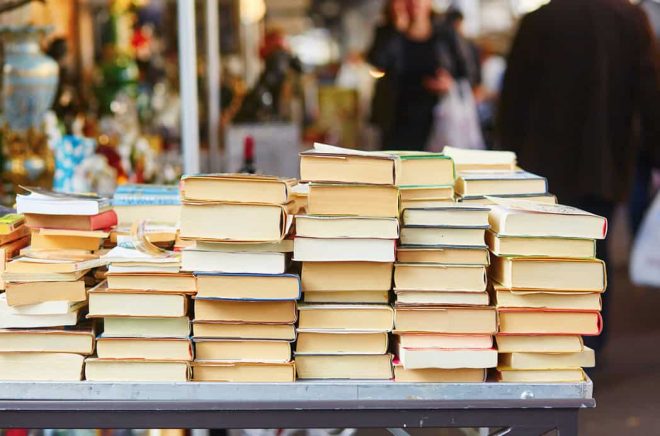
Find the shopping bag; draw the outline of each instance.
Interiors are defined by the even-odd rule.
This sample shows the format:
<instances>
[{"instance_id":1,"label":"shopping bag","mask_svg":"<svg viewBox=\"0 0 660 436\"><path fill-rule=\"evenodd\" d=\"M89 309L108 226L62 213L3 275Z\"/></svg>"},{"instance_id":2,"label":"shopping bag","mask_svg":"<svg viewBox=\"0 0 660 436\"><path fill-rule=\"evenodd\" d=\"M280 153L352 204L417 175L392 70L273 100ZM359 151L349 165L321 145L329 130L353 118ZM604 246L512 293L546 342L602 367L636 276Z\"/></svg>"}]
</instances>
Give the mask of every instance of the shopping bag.
<instances>
[{"instance_id":1,"label":"shopping bag","mask_svg":"<svg viewBox=\"0 0 660 436\"><path fill-rule=\"evenodd\" d=\"M634 243L631 256L629 270L631 280L635 285L644 286L660 287L660 193L658 193L643 220Z\"/></svg>"},{"instance_id":2,"label":"shopping bag","mask_svg":"<svg viewBox=\"0 0 660 436\"><path fill-rule=\"evenodd\" d=\"M439 152L447 145L454 147L468 149L485 149L483 138L478 118L477 108L469 81L465 79L458 79L453 84L434 109L434 125L430 137L428 150Z\"/></svg>"}]
</instances>

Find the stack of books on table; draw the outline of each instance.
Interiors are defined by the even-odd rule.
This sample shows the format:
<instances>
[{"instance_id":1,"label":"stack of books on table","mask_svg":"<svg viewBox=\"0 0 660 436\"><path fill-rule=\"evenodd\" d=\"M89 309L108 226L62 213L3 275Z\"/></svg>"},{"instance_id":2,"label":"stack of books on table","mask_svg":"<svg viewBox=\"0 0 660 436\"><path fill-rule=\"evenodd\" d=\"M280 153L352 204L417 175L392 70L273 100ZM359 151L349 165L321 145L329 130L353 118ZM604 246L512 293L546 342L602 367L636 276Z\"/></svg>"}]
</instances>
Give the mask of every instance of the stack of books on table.
<instances>
[{"instance_id":1,"label":"stack of books on table","mask_svg":"<svg viewBox=\"0 0 660 436\"><path fill-rule=\"evenodd\" d=\"M493 297L497 307L500 325L497 341L499 354L498 379L505 382L568 382L584 380L583 367L591 367L595 365L594 351L583 345L582 336L599 334L601 330L601 295L606 289L606 271L604 263L596 258L595 240L605 238L608 222L603 218L568 206L539 204L522 200L493 199L497 202L490 211L491 230L487 239L492 253L491 276L493 283Z\"/></svg>"},{"instance_id":2,"label":"stack of books on table","mask_svg":"<svg viewBox=\"0 0 660 436\"><path fill-rule=\"evenodd\" d=\"M0 218L0 274L5 268L6 262L19 254L21 249L27 247L30 243L30 230L25 224L25 219L23 215L11 213ZM4 281L0 278L0 290L4 290Z\"/></svg>"},{"instance_id":3,"label":"stack of books on table","mask_svg":"<svg viewBox=\"0 0 660 436\"><path fill-rule=\"evenodd\" d=\"M487 368L497 366L497 352L493 345L493 336L497 329L495 308L489 306L486 271L489 259L484 240L485 232L488 228L488 208L466 207L454 204L435 208L409 208L402 211L401 244L397 253L394 275L394 289L396 294L395 317L395 345L397 357L394 368L396 381L438 382L476 382L485 380Z\"/></svg>"},{"instance_id":4,"label":"stack of books on table","mask_svg":"<svg viewBox=\"0 0 660 436\"><path fill-rule=\"evenodd\" d=\"M118 217L119 227L130 227L133 223L145 220L163 225L177 225L180 214L181 204L178 185L157 185L135 184L128 184L117 187L112 200L113 207Z\"/></svg>"},{"instance_id":5,"label":"stack of books on table","mask_svg":"<svg viewBox=\"0 0 660 436\"><path fill-rule=\"evenodd\" d=\"M458 200L464 203L487 204L493 204L486 196L494 196L512 198L520 198L543 203L556 203L556 197L547 191L547 180L543 177L527 172L517 167L515 153L506 151L466 150L444 147L444 153L452 157L456 166L457 176L455 184L455 190Z\"/></svg>"},{"instance_id":6,"label":"stack of books on table","mask_svg":"<svg viewBox=\"0 0 660 436\"><path fill-rule=\"evenodd\" d=\"M316 144L315 149L301 154L301 176L303 181L310 183L307 205L307 214L296 216L296 236L294 242L294 259L302 262L302 283L305 303L300 305L296 362L298 379L392 379L391 356L388 352L388 333L392 328L393 319L389 296L398 230L399 197L396 185L399 171L399 158L390 154L361 152Z\"/></svg>"},{"instance_id":7,"label":"stack of books on table","mask_svg":"<svg viewBox=\"0 0 660 436\"><path fill-rule=\"evenodd\" d=\"M196 289L195 278L190 274L179 272L179 254L158 250L144 241L134 240L134 246L125 243L113 249L103 257L109 263L107 281L89 291L89 317L103 319L103 331L97 338L96 357L86 359L86 379L94 381L188 381L189 363L193 357L190 338L189 297Z\"/></svg>"},{"instance_id":8,"label":"stack of books on table","mask_svg":"<svg viewBox=\"0 0 660 436\"><path fill-rule=\"evenodd\" d=\"M454 191L455 173L452 159L442 153L397 151L386 152L399 158L399 171L397 177L397 183L400 195L400 209L441 206L454 202Z\"/></svg>"},{"instance_id":9,"label":"stack of books on table","mask_svg":"<svg viewBox=\"0 0 660 436\"><path fill-rule=\"evenodd\" d=\"M81 380L84 356L91 354L94 348L94 330L91 322L80 321L87 307L87 287L95 285L93 270L105 263L100 258L99 249L107 236L107 228L115 224L114 215L109 208L109 200L91 196L69 195L29 188L30 194L17 196L17 210L24 214L32 235L32 243L20 256L7 264L3 276L6 286L0 302L0 377L4 379L25 380Z\"/></svg>"},{"instance_id":10,"label":"stack of books on table","mask_svg":"<svg viewBox=\"0 0 660 436\"><path fill-rule=\"evenodd\" d=\"M295 365L291 358L292 352L291 345L295 338L296 304L301 292L299 275L290 268L291 241L286 239L297 207L291 192L296 180L264 176L235 174L184 177L181 184L183 201L181 224L181 238L195 242L182 251L182 268L196 275L197 291L194 303L195 317L193 327L195 358L193 373L193 381L244 382L291 382L295 380Z\"/></svg>"}]
</instances>

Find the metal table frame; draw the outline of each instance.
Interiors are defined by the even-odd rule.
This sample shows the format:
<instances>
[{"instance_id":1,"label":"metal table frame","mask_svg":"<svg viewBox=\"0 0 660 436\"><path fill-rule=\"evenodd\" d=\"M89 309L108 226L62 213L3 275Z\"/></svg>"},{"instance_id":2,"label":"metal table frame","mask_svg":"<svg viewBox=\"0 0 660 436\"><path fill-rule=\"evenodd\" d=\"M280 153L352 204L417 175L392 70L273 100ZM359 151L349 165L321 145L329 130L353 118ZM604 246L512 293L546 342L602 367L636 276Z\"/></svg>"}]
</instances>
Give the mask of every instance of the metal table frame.
<instances>
[{"instance_id":1,"label":"metal table frame","mask_svg":"<svg viewBox=\"0 0 660 436\"><path fill-rule=\"evenodd\" d=\"M306 382L279 384L167 383L58 383L20 382L0 383L0 428L26 427L31 428L386 428L396 435L403 435L408 428L487 427L499 435L540 435L555 429L561 436L578 434L578 413L580 409L594 407L596 402L591 397L592 385L589 381L575 384L507 384L490 383L468 384L426 384L379 382Z\"/></svg>"}]
</instances>

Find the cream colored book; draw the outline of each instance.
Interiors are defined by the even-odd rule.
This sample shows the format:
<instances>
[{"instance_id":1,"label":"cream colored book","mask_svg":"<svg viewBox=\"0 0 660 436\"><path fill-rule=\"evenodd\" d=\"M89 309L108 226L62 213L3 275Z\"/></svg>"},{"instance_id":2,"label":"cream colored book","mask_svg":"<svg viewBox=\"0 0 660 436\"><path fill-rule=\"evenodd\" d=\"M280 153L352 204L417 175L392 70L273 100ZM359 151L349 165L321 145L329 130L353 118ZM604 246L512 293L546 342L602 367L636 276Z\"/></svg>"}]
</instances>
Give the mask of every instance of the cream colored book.
<instances>
[{"instance_id":1,"label":"cream colored book","mask_svg":"<svg viewBox=\"0 0 660 436\"><path fill-rule=\"evenodd\" d=\"M436 306L440 305L449 306L487 306L489 302L489 296L487 292L475 293L477 292L453 292L443 291L439 292L431 291L396 291L396 302L397 306L402 305L432 305Z\"/></svg>"},{"instance_id":2,"label":"cream colored book","mask_svg":"<svg viewBox=\"0 0 660 436\"><path fill-rule=\"evenodd\" d=\"M400 246L397 250L397 262L402 263L433 263L457 265L481 265L486 266L490 264L489 253L487 247L467 247L445 246Z\"/></svg>"},{"instance_id":3,"label":"cream colored book","mask_svg":"<svg viewBox=\"0 0 660 436\"><path fill-rule=\"evenodd\" d=\"M323 304L323 305L300 304L299 307L299 316L298 329L336 329L358 331L378 331L380 332L391 331L393 326L393 310L391 306L387 305Z\"/></svg>"},{"instance_id":4,"label":"cream colored book","mask_svg":"<svg viewBox=\"0 0 660 436\"><path fill-rule=\"evenodd\" d=\"M561 383L580 382L584 381L586 377L584 372L581 368L569 369L534 370L515 370L502 368L498 368L498 381L502 382L525 383Z\"/></svg>"},{"instance_id":5,"label":"cream colored book","mask_svg":"<svg viewBox=\"0 0 660 436\"><path fill-rule=\"evenodd\" d=\"M285 383L295 381L295 364L292 362L280 363L274 362L270 363L258 362L229 362L207 361L197 361L193 363L193 373L192 380L198 382L229 382L233 383L248 382L256 383L273 382Z\"/></svg>"},{"instance_id":6,"label":"cream colored book","mask_svg":"<svg viewBox=\"0 0 660 436\"><path fill-rule=\"evenodd\" d=\"M488 218L489 214L489 208L464 206L458 203L450 206L431 208L414 208L404 209L402 216L402 224L408 226L451 226L474 227L484 227L489 226Z\"/></svg>"},{"instance_id":7,"label":"cream colored book","mask_svg":"<svg viewBox=\"0 0 660 436\"><path fill-rule=\"evenodd\" d=\"M11 282L6 284L5 293L7 304L11 306L22 306L36 304L51 301L65 301L76 302L86 300L87 296L84 279L75 281L63 282Z\"/></svg>"},{"instance_id":8,"label":"cream colored book","mask_svg":"<svg viewBox=\"0 0 660 436\"><path fill-rule=\"evenodd\" d=\"M410 264L396 263L394 270L394 286L396 291L410 290L425 291L445 291L468 292L485 292L487 285L486 270L484 266L476 265L450 265L428 264Z\"/></svg>"},{"instance_id":9,"label":"cream colored book","mask_svg":"<svg viewBox=\"0 0 660 436\"><path fill-rule=\"evenodd\" d=\"M401 212L407 209L414 208L432 208L450 206L456 204L454 198L443 198L441 199L412 199L400 200L399 208Z\"/></svg>"},{"instance_id":10,"label":"cream colored book","mask_svg":"<svg viewBox=\"0 0 660 436\"><path fill-rule=\"evenodd\" d=\"M398 190L395 186L381 185L311 184L308 198L307 211L311 215L328 215L333 216L344 215L370 217L399 218L399 195Z\"/></svg>"},{"instance_id":11,"label":"cream colored book","mask_svg":"<svg viewBox=\"0 0 660 436\"><path fill-rule=\"evenodd\" d=\"M504 288L512 290L554 290L588 292L603 292L607 286L606 269L603 261L596 259L561 259L518 257L511 257L491 256L490 274L492 279L500 283Z\"/></svg>"},{"instance_id":12,"label":"cream colored book","mask_svg":"<svg viewBox=\"0 0 660 436\"><path fill-rule=\"evenodd\" d=\"M395 329L400 332L431 332L455 334L494 334L497 330L496 312L494 308L486 307L400 307L395 310Z\"/></svg>"},{"instance_id":13,"label":"cream colored book","mask_svg":"<svg viewBox=\"0 0 660 436\"><path fill-rule=\"evenodd\" d=\"M391 289L393 263L377 262L303 262L301 276L303 291L386 291Z\"/></svg>"},{"instance_id":14,"label":"cream colored book","mask_svg":"<svg viewBox=\"0 0 660 436\"><path fill-rule=\"evenodd\" d=\"M108 359L88 358L85 362L85 379L88 381L110 381L133 382L185 382L189 380L190 366L189 362L183 361L156 361L124 359Z\"/></svg>"},{"instance_id":15,"label":"cream colored book","mask_svg":"<svg viewBox=\"0 0 660 436\"><path fill-rule=\"evenodd\" d=\"M94 349L95 336L90 324L79 328L17 329L12 329L0 330L0 352L20 352L61 353L72 353L86 355L92 354Z\"/></svg>"},{"instance_id":16,"label":"cream colored book","mask_svg":"<svg viewBox=\"0 0 660 436\"><path fill-rule=\"evenodd\" d=\"M496 283L493 295L496 307L501 308L529 308L552 309L577 310L585 310L600 311L602 306L600 293L566 292L559 292L519 291L512 291L501 289Z\"/></svg>"},{"instance_id":17,"label":"cream colored book","mask_svg":"<svg viewBox=\"0 0 660 436\"><path fill-rule=\"evenodd\" d=\"M434 246L440 245L453 246L467 246L482 247L486 244L484 242L486 227L475 227L471 228L467 227L429 226L410 226L406 225L401 228L401 234L400 239L402 245L411 245Z\"/></svg>"},{"instance_id":18,"label":"cream colored book","mask_svg":"<svg viewBox=\"0 0 660 436\"><path fill-rule=\"evenodd\" d=\"M212 322L195 321L193 324L193 334L195 338L243 339L267 339L292 341L296 339L295 326L292 324L251 324L247 323L237 324L232 324Z\"/></svg>"},{"instance_id":19,"label":"cream colored book","mask_svg":"<svg viewBox=\"0 0 660 436\"><path fill-rule=\"evenodd\" d=\"M558 258L594 258L596 254L596 247L595 240L589 239L545 237L509 236L499 235L490 230L486 232L486 242L493 254L506 257L517 256L528 256Z\"/></svg>"},{"instance_id":20,"label":"cream colored book","mask_svg":"<svg viewBox=\"0 0 660 436\"><path fill-rule=\"evenodd\" d=\"M178 224L181 214L181 205L131 205L121 206L117 205L112 207L117 216L118 225L130 225L144 221L152 221L156 216L159 223L174 225Z\"/></svg>"},{"instance_id":21,"label":"cream colored book","mask_svg":"<svg viewBox=\"0 0 660 436\"><path fill-rule=\"evenodd\" d=\"M296 305L295 301L234 301L206 299L196 298L194 301L195 317L195 321L213 321L231 323L256 323L279 324L290 324L295 322L297 317Z\"/></svg>"},{"instance_id":22,"label":"cream colored book","mask_svg":"<svg viewBox=\"0 0 660 436\"><path fill-rule=\"evenodd\" d=\"M250 203L285 204L291 200L292 189L298 182L294 179L280 178L272 176L249 174L229 174L213 174L185 176L180 179L181 194L184 201L238 202Z\"/></svg>"},{"instance_id":23,"label":"cream colored book","mask_svg":"<svg viewBox=\"0 0 660 436\"><path fill-rule=\"evenodd\" d=\"M547 193L547 180L543 177L521 170L516 170L507 172L497 171L490 172L484 171L463 171L458 174L455 184L455 189L457 193L463 196L496 195L534 194Z\"/></svg>"},{"instance_id":24,"label":"cream colored book","mask_svg":"<svg viewBox=\"0 0 660 436\"><path fill-rule=\"evenodd\" d=\"M297 375L299 379L345 379L358 380L362 379L381 380L389 380L393 378L391 355L387 354L383 355L296 355L296 365Z\"/></svg>"},{"instance_id":25,"label":"cream colored book","mask_svg":"<svg viewBox=\"0 0 660 436\"><path fill-rule=\"evenodd\" d=\"M406 348L399 345L397 348L396 355L405 368L412 369L437 368L447 369L466 368L495 368L498 364L498 354L496 349L478 349L474 350L466 349L413 348Z\"/></svg>"},{"instance_id":26,"label":"cream colored book","mask_svg":"<svg viewBox=\"0 0 660 436\"><path fill-rule=\"evenodd\" d=\"M276 362L289 362L291 359L291 344L289 341L271 340L251 340L229 339L195 339L195 359L203 361L211 360L230 361Z\"/></svg>"},{"instance_id":27,"label":"cream colored book","mask_svg":"<svg viewBox=\"0 0 660 436\"><path fill-rule=\"evenodd\" d=\"M82 377L83 365L85 357L79 354L62 353L22 352L8 352L6 353L0 353L0 379L6 381L80 381Z\"/></svg>"},{"instance_id":28,"label":"cream colored book","mask_svg":"<svg viewBox=\"0 0 660 436\"><path fill-rule=\"evenodd\" d=\"M355 217L349 216L326 216L296 215L295 220L297 237L344 239L350 238L371 239L397 239L399 236L399 227L398 220L394 218Z\"/></svg>"},{"instance_id":29,"label":"cream colored book","mask_svg":"<svg viewBox=\"0 0 660 436\"><path fill-rule=\"evenodd\" d=\"M499 317L499 334L543 334L558 335L562 334L571 335L599 335L602 329L602 319L600 313L596 311L566 311L539 309L499 309L498 313Z\"/></svg>"},{"instance_id":30,"label":"cream colored book","mask_svg":"<svg viewBox=\"0 0 660 436\"><path fill-rule=\"evenodd\" d=\"M430 333L407 333L394 331L395 339L400 346L407 348L428 348L451 349L489 349L493 348L493 336L489 334L452 334Z\"/></svg>"},{"instance_id":31,"label":"cream colored book","mask_svg":"<svg viewBox=\"0 0 660 436\"><path fill-rule=\"evenodd\" d=\"M297 300L301 294L300 277L296 274L227 274L205 273L196 273L197 291L196 298L215 298L231 300Z\"/></svg>"},{"instance_id":32,"label":"cream colored book","mask_svg":"<svg viewBox=\"0 0 660 436\"><path fill-rule=\"evenodd\" d=\"M455 176L454 163L451 158L441 153L418 151L386 151L385 153L392 154L400 159L400 173L396 183L401 186L440 185L453 184Z\"/></svg>"},{"instance_id":33,"label":"cream colored book","mask_svg":"<svg viewBox=\"0 0 660 436\"><path fill-rule=\"evenodd\" d=\"M299 329L296 345L296 355L309 354L333 355L338 354L385 354L388 350L388 336L387 332L369 332L326 330Z\"/></svg>"},{"instance_id":34,"label":"cream colored book","mask_svg":"<svg viewBox=\"0 0 660 436\"><path fill-rule=\"evenodd\" d=\"M199 250L195 248L187 248L181 251L181 270L199 272L232 273L279 274L285 273L291 257L286 253L268 252L237 252L213 251Z\"/></svg>"},{"instance_id":35,"label":"cream colored book","mask_svg":"<svg viewBox=\"0 0 660 436\"><path fill-rule=\"evenodd\" d=\"M443 147L443 154L450 157L454 161L455 167L457 172L472 170L493 171L497 170L504 171L510 171L515 169L517 160L515 153L510 151L480 150L465 149L447 146Z\"/></svg>"},{"instance_id":36,"label":"cream colored book","mask_svg":"<svg viewBox=\"0 0 660 436\"><path fill-rule=\"evenodd\" d=\"M511 369L532 370L559 369L590 368L595 366L595 354L593 349L586 347L581 351L573 353L547 353L525 352L502 353L499 355L498 366Z\"/></svg>"},{"instance_id":37,"label":"cream colored book","mask_svg":"<svg viewBox=\"0 0 660 436\"><path fill-rule=\"evenodd\" d=\"M88 317L92 318L105 317L141 317L164 318L178 318L186 316L188 307L187 303L188 297L182 294L168 293L158 293L151 291L123 291L91 290L89 294L89 310Z\"/></svg>"},{"instance_id":38,"label":"cream colored book","mask_svg":"<svg viewBox=\"0 0 660 436\"><path fill-rule=\"evenodd\" d=\"M576 353L581 352L584 348L582 337L575 335L496 335L497 350L501 353L528 352L553 353Z\"/></svg>"},{"instance_id":39,"label":"cream colored book","mask_svg":"<svg viewBox=\"0 0 660 436\"><path fill-rule=\"evenodd\" d=\"M411 201L452 200L453 202L454 194L454 189L453 185L423 185L399 186L400 197L402 201Z\"/></svg>"},{"instance_id":40,"label":"cream colored book","mask_svg":"<svg viewBox=\"0 0 660 436\"><path fill-rule=\"evenodd\" d=\"M145 338L149 337L162 338L174 337L175 338L189 337L190 333L190 321L188 317L168 318L141 318L119 317L109 317L104 319L103 324L103 336L107 338L110 337L138 337Z\"/></svg>"},{"instance_id":41,"label":"cream colored book","mask_svg":"<svg viewBox=\"0 0 660 436\"><path fill-rule=\"evenodd\" d=\"M175 274L169 273L107 273L107 288L115 290L129 290L152 291L163 293L167 292L180 293L195 293L197 287L195 277L189 273L179 273Z\"/></svg>"},{"instance_id":42,"label":"cream colored book","mask_svg":"<svg viewBox=\"0 0 660 436\"><path fill-rule=\"evenodd\" d=\"M368 303L388 303L390 300L389 291L308 291L303 293L303 300L307 303L359 303L363 304Z\"/></svg>"},{"instance_id":43,"label":"cream colored book","mask_svg":"<svg viewBox=\"0 0 660 436\"><path fill-rule=\"evenodd\" d=\"M391 263L395 261L396 239L358 239L354 238L334 239L308 238L295 236L294 245L294 260L305 262L355 262L362 261Z\"/></svg>"},{"instance_id":44,"label":"cream colored book","mask_svg":"<svg viewBox=\"0 0 660 436\"><path fill-rule=\"evenodd\" d=\"M496 204L497 199L503 198L506 199L517 199L529 201L542 204L555 205L557 204L557 198L555 195L548 193L542 194L531 194L509 195L487 196L457 196L457 199L461 204L470 205L491 206Z\"/></svg>"},{"instance_id":45,"label":"cream colored book","mask_svg":"<svg viewBox=\"0 0 660 436\"><path fill-rule=\"evenodd\" d=\"M192 344L189 338L121 338L100 336L102 337L97 338L96 345L97 354L98 358L107 359L134 359L157 360L191 361L193 357Z\"/></svg>"},{"instance_id":46,"label":"cream colored book","mask_svg":"<svg viewBox=\"0 0 660 436\"><path fill-rule=\"evenodd\" d=\"M399 363L394 363L394 372L395 382L422 383L480 383L486 381L486 369L467 368L451 369L432 368L418 369L411 369L405 368Z\"/></svg>"}]
</instances>

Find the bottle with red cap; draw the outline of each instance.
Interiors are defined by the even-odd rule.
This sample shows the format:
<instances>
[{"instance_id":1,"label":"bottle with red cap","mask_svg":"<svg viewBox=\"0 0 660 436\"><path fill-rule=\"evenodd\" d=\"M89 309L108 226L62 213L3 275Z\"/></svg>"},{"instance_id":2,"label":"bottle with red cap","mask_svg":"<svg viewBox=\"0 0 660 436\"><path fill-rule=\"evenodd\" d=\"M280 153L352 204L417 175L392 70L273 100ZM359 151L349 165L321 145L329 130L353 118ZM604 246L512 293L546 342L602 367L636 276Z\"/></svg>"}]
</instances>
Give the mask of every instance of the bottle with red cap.
<instances>
[{"instance_id":1,"label":"bottle with red cap","mask_svg":"<svg viewBox=\"0 0 660 436\"><path fill-rule=\"evenodd\" d=\"M243 161L241 168L239 171L241 173L245 173L254 174L257 172L254 163L254 139L251 135L247 135L244 140Z\"/></svg>"}]
</instances>

